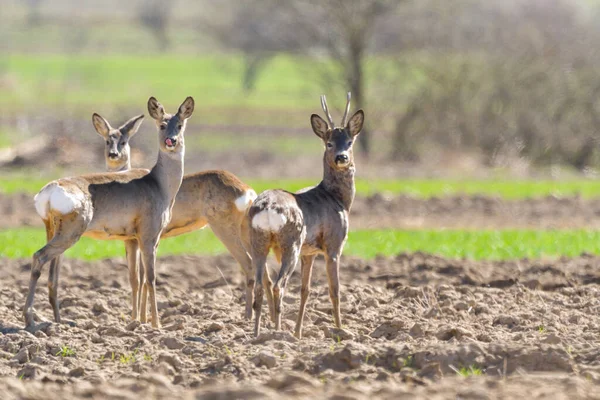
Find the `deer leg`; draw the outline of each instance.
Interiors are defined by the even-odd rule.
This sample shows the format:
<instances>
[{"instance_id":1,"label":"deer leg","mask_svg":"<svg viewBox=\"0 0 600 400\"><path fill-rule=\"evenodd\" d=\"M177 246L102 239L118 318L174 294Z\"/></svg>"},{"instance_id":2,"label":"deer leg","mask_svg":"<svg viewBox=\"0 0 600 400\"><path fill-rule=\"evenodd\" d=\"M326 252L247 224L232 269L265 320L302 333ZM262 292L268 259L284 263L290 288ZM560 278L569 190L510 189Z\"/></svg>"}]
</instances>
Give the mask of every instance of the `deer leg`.
<instances>
[{"instance_id":1,"label":"deer leg","mask_svg":"<svg viewBox=\"0 0 600 400\"><path fill-rule=\"evenodd\" d=\"M329 290L330 298L332 303L333 311L334 323L337 328L341 328L340 305L339 296L340 298L339 271L339 253L334 255L326 255L326 270L328 278Z\"/></svg>"},{"instance_id":2,"label":"deer leg","mask_svg":"<svg viewBox=\"0 0 600 400\"><path fill-rule=\"evenodd\" d=\"M266 259L268 252L267 248L267 254L258 254L254 253L252 258L255 272L254 289L254 304L255 322L254 335L257 336L260 334L261 318L262 305L264 293L263 279L266 268Z\"/></svg>"},{"instance_id":3,"label":"deer leg","mask_svg":"<svg viewBox=\"0 0 600 400\"><path fill-rule=\"evenodd\" d=\"M302 277L301 290L301 297L299 310L296 325L295 331L295 335L299 340L302 336L302 330L306 304L310 293L310 288L312 272L312 269L315 257L313 254L309 256L301 256L301 273Z\"/></svg>"},{"instance_id":4,"label":"deer leg","mask_svg":"<svg viewBox=\"0 0 600 400\"><path fill-rule=\"evenodd\" d=\"M62 256L59 256L51 260L50 264L48 282L48 296L49 302L53 310L55 322L60 324L60 317L58 299L58 282L60 269L60 265L62 261ZM47 242L49 242L54 236L54 225L53 220L48 220L44 221L46 226Z\"/></svg>"},{"instance_id":5,"label":"deer leg","mask_svg":"<svg viewBox=\"0 0 600 400\"><path fill-rule=\"evenodd\" d=\"M210 226L214 233L221 241L239 264L246 278L246 295L245 318L249 320L252 318L253 295L254 285L254 275L252 269L252 260L250 256L247 252L243 244L240 236L239 229L231 225L226 226L224 225L211 224Z\"/></svg>"},{"instance_id":6,"label":"deer leg","mask_svg":"<svg viewBox=\"0 0 600 400\"><path fill-rule=\"evenodd\" d=\"M156 255L156 250L158 243L158 238L150 243L146 243L139 247L141 247L142 258L144 266L145 276L146 279L144 285L148 293L150 304L152 320L152 327L158 329L160 326L155 289L156 279L155 271ZM146 313L142 310L142 319ZM143 297L142 302L146 299Z\"/></svg>"},{"instance_id":7,"label":"deer leg","mask_svg":"<svg viewBox=\"0 0 600 400\"><path fill-rule=\"evenodd\" d=\"M54 235L50 241L33 255L33 259L31 267L31 273L28 294L24 308L23 313L26 324L26 329L32 329L34 325L33 305L36 286L43 267L47 262L60 256L69 248L76 243L85 231L85 221L76 214L68 216L62 216L63 219L56 221L55 226ZM58 287L58 279L57 268L56 265L51 278L53 289ZM55 319L58 309L58 303L56 298ZM56 291L52 296L57 296Z\"/></svg>"},{"instance_id":8,"label":"deer leg","mask_svg":"<svg viewBox=\"0 0 600 400\"><path fill-rule=\"evenodd\" d=\"M51 260L50 264L48 282L48 290L49 302L53 310L54 319L57 324L61 322L59 309L58 294L58 285L60 270L61 265L63 256L60 255Z\"/></svg>"},{"instance_id":9,"label":"deer leg","mask_svg":"<svg viewBox=\"0 0 600 400\"><path fill-rule=\"evenodd\" d=\"M141 265L138 265L138 255L139 251L137 239L125 241L125 246L129 275L129 280L131 288L132 316L132 320L137 320L140 311L138 310L139 304L140 274L143 279L143 269Z\"/></svg>"},{"instance_id":10,"label":"deer leg","mask_svg":"<svg viewBox=\"0 0 600 400\"><path fill-rule=\"evenodd\" d=\"M141 308L141 305L143 289L145 286L145 276L144 269L141 257L141 253L139 250L139 243L138 246L136 261L136 264L139 277L139 285L137 295L138 316L138 320L141 316L142 312L146 312L147 310Z\"/></svg>"},{"instance_id":11,"label":"deer leg","mask_svg":"<svg viewBox=\"0 0 600 400\"><path fill-rule=\"evenodd\" d=\"M275 314L275 330L281 330L282 306L282 301L288 281L296 266L300 254L301 244L302 246L300 239L289 246L285 246L282 250L282 262L280 271L273 287L273 298Z\"/></svg>"}]
</instances>

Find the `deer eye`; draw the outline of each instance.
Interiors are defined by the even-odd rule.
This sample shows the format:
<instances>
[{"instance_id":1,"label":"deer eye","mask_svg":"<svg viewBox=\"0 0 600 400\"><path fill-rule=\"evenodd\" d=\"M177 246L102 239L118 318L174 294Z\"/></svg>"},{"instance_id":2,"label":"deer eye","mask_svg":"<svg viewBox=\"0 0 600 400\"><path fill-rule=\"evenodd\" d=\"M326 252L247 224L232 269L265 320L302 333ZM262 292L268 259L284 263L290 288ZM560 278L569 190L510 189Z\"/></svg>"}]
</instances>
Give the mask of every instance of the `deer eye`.
<instances>
[{"instance_id":1,"label":"deer eye","mask_svg":"<svg viewBox=\"0 0 600 400\"><path fill-rule=\"evenodd\" d=\"M106 143L108 145L110 145L110 141L107 140Z\"/></svg>"},{"instance_id":2,"label":"deer eye","mask_svg":"<svg viewBox=\"0 0 600 400\"><path fill-rule=\"evenodd\" d=\"M333 143L331 142L327 142L326 146L328 147L326 148L331 148L333 147Z\"/></svg>"},{"instance_id":3,"label":"deer eye","mask_svg":"<svg viewBox=\"0 0 600 400\"><path fill-rule=\"evenodd\" d=\"M354 143L351 141L350 141L348 142L348 146L350 146Z\"/></svg>"},{"instance_id":4,"label":"deer eye","mask_svg":"<svg viewBox=\"0 0 600 400\"><path fill-rule=\"evenodd\" d=\"M160 128L161 130L165 130L166 128L166 124L165 126L164 124L160 126Z\"/></svg>"}]
</instances>

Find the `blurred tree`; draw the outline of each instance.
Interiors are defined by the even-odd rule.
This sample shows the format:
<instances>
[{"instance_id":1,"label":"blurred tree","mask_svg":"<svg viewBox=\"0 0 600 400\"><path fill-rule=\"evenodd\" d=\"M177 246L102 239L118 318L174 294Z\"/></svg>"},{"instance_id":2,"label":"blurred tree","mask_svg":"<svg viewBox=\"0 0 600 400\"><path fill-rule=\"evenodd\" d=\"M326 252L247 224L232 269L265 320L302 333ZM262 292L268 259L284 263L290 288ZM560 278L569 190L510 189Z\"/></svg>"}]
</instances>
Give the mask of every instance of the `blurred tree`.
<instances>
[{"instance_id":1,"label":"blurred tree","mask_svg":"<svg viewBox=\"0 0 600 400\"><path fill-rule=\"evenodd\" d=\"M295 23L286 12L282 3L274 0L258 0L253 2L233 0L213 0L208 3L212 9L201 19L199 28L213 37L223 46L241 52L244 58L244 70L242 80L243 90L248 93L254 90L256 81L261 71L272 57L281 52L293 52L302 48L306 43L297 30L294 29Z\"/></svg>"},{"instance_id":2,"label":"blurred tree","mask_svg":"<svg viewBox=\"0 0 600 400\"><path fill-rule=\"evenodd\" d=\"M28 26L32 27L40 23L41 19L41 14L40 10L42 2L42 0L25 0L28 8L27 21Z\"/></svg>"},{"instance_id":3,"label":"blurred tree","mask_svg":"<svg viewBox=\"0 0 600 400\"><path fill-rule=\"evenodd\" d=\"M155 36L157 40L157 46L162 51L166 49L169 45L169 39L167 33L168 24L171 14L171 10L173 6L173 2L168 0L145 0L141 2L138 11L138 15L140 23L152 32Z\"/></svg>"},{"instance_id":4,"label":"blurred tree","mask_svg":"<svg viewBox=\"0 0 600 400\"><path fill-rule=\"evenodd\" d=\"M338 0L295 0L284 3L296 18L298 28L309 40L308 45L313 48L323 48L334 61L336 70L341 72L340 83L348 90L352 92L353 103L355 108L364 108L366 104L365 66L369 55L376 51L385 51L389 44L396 40L398 31L392 27L401 25L396 12L401 4L409 0L356 0L352 1ZM371 135L369 129L365 128L359 137L360 149L367 155L371 149ZM379 26L384 20L391 21L386 25L388 29L384 32L379 32ZM332 76L331 71L328 71L326 77Z\"/></svg>"},{"instance_id":5,"label":"blurred tree","mask_svg":"<svg viewBox=\"0 0 600 400\"><path fill-rule=\"evenodd\" d=\"M395 158L407 160L418 158L418 149L426 148L425 141L446 147L477 150L492 164L510 162L511 157L522 157L535 163L565 163L582 170L597 162L596 139L592 137L600 118L598 96L600 80L593 71L600 67L600 55L594 50L600 38L593 20L587 18L578 5L567 0L512 0L506 1L462 0L450 4L441 0L424 0L402 10L405 23L399 29L398 41L391 46L410 56L411 69L417 70L421 88L408 103L407 111L397 118L394 152ZM401 58L401 69L405 71L406 60Z\"/></svg>"},{"instance_id":6,"label":"blurred tree","mask_svg":"<svg viewBox=\"0 0 600 400\"><path fill-rule=\"evenodd\" d=\"M325 52L334 62L334 66L315 63L315 67L322 68L323 85L351 91L354 108L365 107L366 100L365 65L369 51L380 50L393 40L382 40L378 47L375 33L381 20L392 17L398 6L406 0L291 0L287 1L267 0L256 0L252 2L229 0L213 0L214 11L208 13L209 17L201 22L201 28L217 39L222 45L241 51L245 58L244 87L247 91L252 90L256 79L261 69L269 58L278 52L302 52L314 54ZM367 154L370 149L370 132L365 128L359 138L360 148ZM393 30L389 29L385 34L394 35Z\"/></svg>"}]
</instances>

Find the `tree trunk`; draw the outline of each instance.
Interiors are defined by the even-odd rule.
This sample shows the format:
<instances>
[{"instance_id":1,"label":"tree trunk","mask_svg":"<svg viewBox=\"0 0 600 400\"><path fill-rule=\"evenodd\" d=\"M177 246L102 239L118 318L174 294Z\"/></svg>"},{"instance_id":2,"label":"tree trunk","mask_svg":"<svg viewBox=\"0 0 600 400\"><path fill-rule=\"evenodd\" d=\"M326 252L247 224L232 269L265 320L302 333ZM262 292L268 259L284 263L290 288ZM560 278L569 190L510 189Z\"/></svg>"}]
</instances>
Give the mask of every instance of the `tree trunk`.
<instances>
[{"instance_id":1,"label":"tree trunk","mask_svg":"<svg viewBox=\"0 0 600 400\"><path fill-rule=\"evenodd\" d=\"M363 61L364 49L365 45L364 40L360 35L352 35L355 37L350 37L349 46L349 63L343 67L346 69L346 80L352 94L352 99L356 109L365 107L364 86ZM371 149L370 133L365 125L361 133L358 138L359 147L363 154L368 156Z\"/></svg>"},{"instance_id":2,"label":"tree trunk","mask_svg":"<svg viewBox=\"0 0 600 400\"><path fill-rule=\"evenodd\" d=\"M243 78L242 84L244 92L247 94L251 93L255 88L256 81L260 72L267 62L270 57L264 54L244 54L244 69Z\"/></svg>"}]
</instances>

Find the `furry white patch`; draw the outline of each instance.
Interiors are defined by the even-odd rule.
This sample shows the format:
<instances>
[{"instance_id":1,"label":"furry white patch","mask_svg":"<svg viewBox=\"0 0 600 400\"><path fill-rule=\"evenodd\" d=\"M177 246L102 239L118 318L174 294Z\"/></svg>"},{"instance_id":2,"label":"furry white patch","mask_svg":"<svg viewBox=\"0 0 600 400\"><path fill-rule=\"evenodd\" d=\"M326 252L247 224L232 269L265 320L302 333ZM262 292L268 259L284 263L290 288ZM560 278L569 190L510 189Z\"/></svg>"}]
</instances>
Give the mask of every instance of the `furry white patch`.
<instances>
[{"instance_id":1,"label":"furry white patch","mask_svg":"<svg viewBox=\"0 0 600 400\"><path fill-rule=\"evenodd\" d=\"M275 233L280 231L287 221L286 215L281 214L274 210L270 209L267 209L260 212L253 217L252 222L252 226L257 229L274 232Z\"/></svg>"},{"instance_id":2,"label":"furry white patch","mask_svg":"<svg viewBox=\"0 0 600 400\"><path fill-rule=\"evenodd\" d=\"M249 189L241 196L236 199L234 203L235 203L236 208L240 211L245 211L252 203L255 199L256 199L257 195L255 191L251 189Z\"/></svg>"},{"instance_id":3,"label":"furry white patch","mask_svg":"<svg viewBox=\"0 0 600 400\"><path fill-rule=\"evenodd\" d=\"M38 194L35 195L34 200L35 207L38 214L41 218L46 219L47 216L48 206L51 190L56 183L52 182L43 187Z\"/></svg>"},{"instance_id":4,"label":"furry white patch","mask_svg":"<svg viewBox=\"0 0 600 400\"><path fill-rule=\"evenodd\" d=\"M67 214L72 212L77 208L81 207L83 201L83 197L81 193L69 193L61 186L60 186L55 182L51 182L45 186L34 198L35 206L37 212L43 219L47 218L49 208L63 214Z\"/></svg>"}]
</instances>

